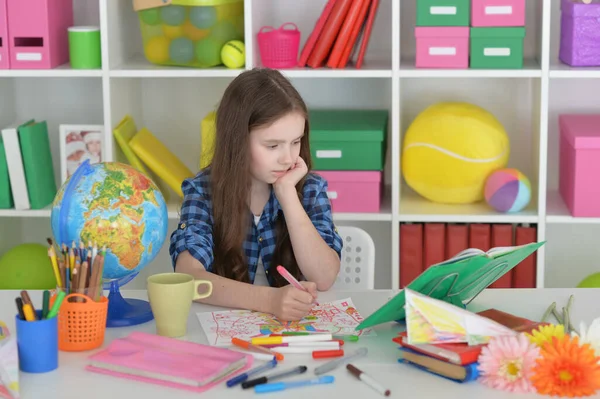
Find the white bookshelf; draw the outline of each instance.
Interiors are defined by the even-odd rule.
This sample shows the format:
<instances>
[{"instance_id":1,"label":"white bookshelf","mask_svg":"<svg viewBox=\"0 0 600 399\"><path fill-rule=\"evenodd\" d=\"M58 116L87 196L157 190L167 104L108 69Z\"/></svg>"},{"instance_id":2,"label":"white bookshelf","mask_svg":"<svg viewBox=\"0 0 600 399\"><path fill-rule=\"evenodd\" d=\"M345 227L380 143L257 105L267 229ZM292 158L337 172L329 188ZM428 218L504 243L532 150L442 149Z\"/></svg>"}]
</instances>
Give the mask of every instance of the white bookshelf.
<instances>
[{"instance_id":1,"label":"white bookshelf","mask_svg":"<svg viewBox=\"0 0 600 399\"><path fill-rule=\"evenodd\" d=\"M572 218L557 192L558 114L565 112L599 112L600 68L576 69L560 64L557 58L560 31L559 0L528 0L525 45L525 67L518 70L428 70L414 68L415 40L413 32L416 0L381 0L365 63L361 70L350 68L341 70L296 68L283 70L311 107L382 108L389 111L388 149L384 174L386 187L381 213L333 214L337 224L362 226L376 241L376 288L397 288L399 272L399 226L401 222L444 222L536 224L539 240L548 240L548 244L538 251L537 287L571 287L587 275L600 269L594 262L600 253L593 239L600 233L600 218ZM99 70L73 70L67 65L51 70L0 70L0 126L24 118L46 119L49 124L57 183L60 175L58 129L59 124L103 124L106 129L105 160L123 160L112 138L112 128L127 114L131 114L139 127L146 126L172 149L192 171L196 171L200 147L200 121L216 104L229 82L242 71L224 68L196 69L154 66L143 58L139 23L129 0L74 0L76 25L101 25L103 69ZM484 203L460 206L439 205L423 199L401 182L400 147L403 135L415 116L431 103L449 100L470 101L491 111L505 126L511 141L510 167L517 167L529 177L533 185L533 198L527 209L515 214L498 214ZM295 22L302 33L301 49L326 1L311 0L300 3L296 0L245 0L246 69L261 65L255 34L265 25L277 27L285 22ZM14 245L24 242L43 242L51 233L48 209L27 211L0 210L0 254ZM146 275L170 269L167 239L160 254L129 287L144 288ZM179 200L173 192L169 205L169 236L178 221Z\"/></svg>"}]
</instances>

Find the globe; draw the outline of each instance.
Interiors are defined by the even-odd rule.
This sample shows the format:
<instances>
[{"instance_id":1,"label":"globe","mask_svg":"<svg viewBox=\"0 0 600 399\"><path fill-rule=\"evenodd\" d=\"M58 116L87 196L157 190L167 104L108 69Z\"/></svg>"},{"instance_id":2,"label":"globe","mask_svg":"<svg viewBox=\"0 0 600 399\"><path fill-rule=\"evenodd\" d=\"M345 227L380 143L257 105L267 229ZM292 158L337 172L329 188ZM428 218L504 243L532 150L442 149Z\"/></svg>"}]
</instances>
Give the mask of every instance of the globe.
<instances>
[{"instance_id":1,"label":"globe","mask_svg":"<svg viewBox=\"0 0 600 399\"><path fill-rule=\"evenodd\" d=\"M63 184L57 192L52 204L51 217L51 226L55 242L59 245L65 244L70 247L72 242L97 243L98 248L106 248L102 278L106 288L110 289L107 322L107 327L139 324L153 319L148 302L134 299L123 299L118 288L130 281L157 256L167 237L168 217L166 204L163 195L152 180L133 166L117 162L106 162L90 164L88 160L81 164L75 172Z\"/></svg>"}]
</instances>

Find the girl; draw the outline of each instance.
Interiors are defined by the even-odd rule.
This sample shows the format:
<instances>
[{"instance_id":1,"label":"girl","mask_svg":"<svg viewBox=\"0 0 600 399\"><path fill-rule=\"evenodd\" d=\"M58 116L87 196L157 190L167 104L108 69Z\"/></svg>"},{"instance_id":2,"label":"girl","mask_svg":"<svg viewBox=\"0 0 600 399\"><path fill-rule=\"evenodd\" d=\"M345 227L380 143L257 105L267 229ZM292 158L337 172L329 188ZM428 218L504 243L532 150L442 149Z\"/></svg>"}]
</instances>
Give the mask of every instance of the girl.
<instances>
[{"instance_id":1,"label":"girl","mask_svg":"<svg viewBox=\"0 0 600 399\"><path fill-rule=\"evenodd\" d=\"M196 278L210 280L213 284L213 294L201 302L222 306L254 310L271 313L283 320L299 320L310 311L319 291L329 290L339 272L342 241L334 226L325 179L310 173L311 164L307 107L291 83L276 70L255 69L241 74L228 86L217 110L215 151L210 165L182 183L184 198L178 228L172 233L169 249L175 271L190 274ZM275 271L278 264L284 266L306 288L308 292L293 287Z\"/></svg>"}]
</instances>

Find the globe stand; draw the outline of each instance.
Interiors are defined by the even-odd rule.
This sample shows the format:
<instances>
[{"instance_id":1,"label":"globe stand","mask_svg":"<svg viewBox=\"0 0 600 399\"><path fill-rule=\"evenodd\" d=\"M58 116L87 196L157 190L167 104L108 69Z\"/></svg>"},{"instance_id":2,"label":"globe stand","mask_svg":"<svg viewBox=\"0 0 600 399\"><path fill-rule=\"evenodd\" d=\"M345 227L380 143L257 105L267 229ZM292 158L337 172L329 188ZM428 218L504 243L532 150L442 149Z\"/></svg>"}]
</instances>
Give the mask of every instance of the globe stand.
<instances>
[{"instance_id":1,"label":"globe stand","mask_svg":"<svg viewBox=\"0 0 600 399\"><path fill-rule=\"evenodd\" d=\"M107 327L120 327L131 326L145 323L153 319L153 314L149 302L137 299L125 299L121 294L118 280L113 280L110 284L110 290L108 298L108 302Z\"/></svg>"}]
</instances>

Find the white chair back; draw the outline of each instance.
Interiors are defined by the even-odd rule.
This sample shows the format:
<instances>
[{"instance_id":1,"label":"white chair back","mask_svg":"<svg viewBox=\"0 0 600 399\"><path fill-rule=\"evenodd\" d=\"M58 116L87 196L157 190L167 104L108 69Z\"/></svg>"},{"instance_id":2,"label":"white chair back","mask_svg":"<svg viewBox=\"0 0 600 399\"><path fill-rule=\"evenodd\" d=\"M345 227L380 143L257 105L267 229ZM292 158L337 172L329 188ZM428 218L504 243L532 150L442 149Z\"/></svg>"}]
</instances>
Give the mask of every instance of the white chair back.
<instances>
[{"instance_id":1,"label":"white chair back","mask_svg":"<svg viewBox=\"0 0 600 399\"><path fill-rule=\"evenodd\" d=\"M338 232L343 240L343 248L341 256L341 263L340 272L332 289L337 290L368 289L374 289L375 246L372 238L367 232L359 228L351 226L338 226Z\"/></svg>"}]
</instances>

